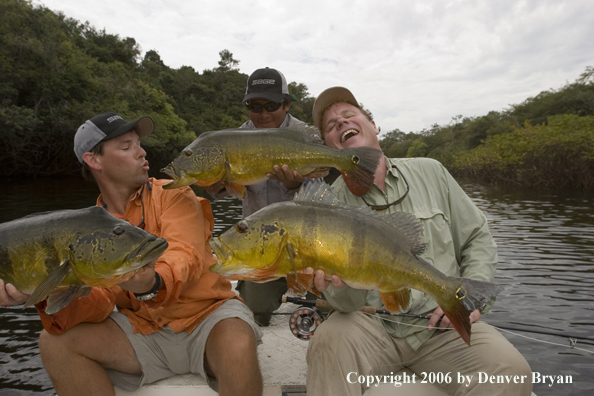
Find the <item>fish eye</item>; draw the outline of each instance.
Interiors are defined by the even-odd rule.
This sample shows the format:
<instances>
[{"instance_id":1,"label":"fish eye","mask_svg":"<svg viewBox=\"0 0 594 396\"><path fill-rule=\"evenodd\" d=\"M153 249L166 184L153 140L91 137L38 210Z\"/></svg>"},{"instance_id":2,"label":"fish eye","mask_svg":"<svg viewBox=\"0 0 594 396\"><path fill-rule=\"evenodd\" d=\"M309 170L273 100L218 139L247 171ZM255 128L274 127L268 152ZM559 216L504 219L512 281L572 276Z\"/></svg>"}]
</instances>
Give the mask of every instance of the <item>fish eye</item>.
<instances>
[{"instance_id":1,"label":"fish eye","mask_svg":"<svg viewBox=\"0 0 594 396\"><path fill-rule=\"evenodd\" d=\"M115 226L113 230L113 234L117 235L121 235L125 233L125 231L124 227L120 226Z\"/></svg>"},{"instance_id":2,"label":"fish eye","mask_svg":"<svg viewBox=\"0 0 594 396\"><path fill-rule=\"evenodd\" d=\"M246 221L244 219L237 224L237 229L239 233L243 233L247 232L248 228L248 225Z\"/></svg>"},{"instance_id":3,"label":"fish eye","mask_svg":"<svg viewBox=\"0 0 594 396\"><path fill-rule=\"evenodd\" d=\"M188 149L186 150L184 150L183 153L186 157L190 157L192 155L192 151Z\"/></svg>"}]
</instances>

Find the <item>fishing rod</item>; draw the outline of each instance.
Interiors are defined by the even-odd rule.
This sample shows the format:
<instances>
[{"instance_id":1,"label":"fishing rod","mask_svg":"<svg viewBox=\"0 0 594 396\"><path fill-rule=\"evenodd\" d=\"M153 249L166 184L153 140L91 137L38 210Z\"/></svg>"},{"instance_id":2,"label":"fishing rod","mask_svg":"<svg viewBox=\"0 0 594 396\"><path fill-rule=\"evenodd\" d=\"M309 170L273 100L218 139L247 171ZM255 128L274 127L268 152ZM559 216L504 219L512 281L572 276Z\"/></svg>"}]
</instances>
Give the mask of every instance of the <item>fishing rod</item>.
<instances>
[{"instance_id":1,"label":"fishing rod","mask_svg":"<svg viewBox=\"0 0 594 396\"><path fill-rule=\"evenodd\" d=\"M302 339L309 339L323 320L323 317L318 310L334 310L328 301L321 299L311 300L283 295L278 299L282 303L290 302L302 306L292 313L290 322L291 330L296 337ZM583 336L572 334L563 334L531 329L517 328L508 326L492 325L494 327L505 330L525 332L569 338L571 346L575 345L577 339L581 340L594 341L594 337ZM408 317L429 320L431 316L402 313L391 314L387 311L378 309L373 306L365 306L358 310L371 315L380 314L394 316Z\"/></svg>"}]
</instances>

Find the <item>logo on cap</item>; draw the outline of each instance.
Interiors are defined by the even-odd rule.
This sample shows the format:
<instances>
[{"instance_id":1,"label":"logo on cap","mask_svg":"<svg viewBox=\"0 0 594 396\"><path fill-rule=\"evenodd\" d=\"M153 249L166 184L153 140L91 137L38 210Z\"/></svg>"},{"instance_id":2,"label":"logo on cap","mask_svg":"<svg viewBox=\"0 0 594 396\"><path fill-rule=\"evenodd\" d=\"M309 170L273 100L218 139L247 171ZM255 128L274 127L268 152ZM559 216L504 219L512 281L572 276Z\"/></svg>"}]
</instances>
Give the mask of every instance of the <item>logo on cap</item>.
<instances>
[{"instance_id":1,"label":"logo on cap","mask_svg":"<svg viewBox=\"0 0 594 396\"><path fill-rule=\"evenodd\" d=\"M122 117L118 115L114 115L114 116L109 117L106 119L108 123L110 123L116 120L120 119L125 121Z\"/></svg>"},{"instance_id":2,"label":"logo on cap","mask_svg":"<svg viewBox=\"0 0 594 396\"><path fill-rule=\"evenodd\" d=\"M275 84L275 80L273 79L257 79L259 80L254 80L252 81L252 85L267 84Z\"/></svg>"}]
</instances>

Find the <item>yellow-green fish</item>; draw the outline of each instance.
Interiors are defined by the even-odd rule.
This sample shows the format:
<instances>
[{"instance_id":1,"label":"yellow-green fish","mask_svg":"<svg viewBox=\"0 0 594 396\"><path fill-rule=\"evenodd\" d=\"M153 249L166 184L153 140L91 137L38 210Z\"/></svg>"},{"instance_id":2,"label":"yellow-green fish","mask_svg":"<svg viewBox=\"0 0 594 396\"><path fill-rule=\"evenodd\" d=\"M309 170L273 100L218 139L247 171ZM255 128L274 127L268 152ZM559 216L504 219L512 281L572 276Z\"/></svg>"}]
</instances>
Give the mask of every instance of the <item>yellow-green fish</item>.
<instances>
[{"instance_id":1,"label":"yellow-green fish","mask_svg":"<svg viewBox=\"0 0 594 396\"><path fill-rule=\"evenodd\" d=\"M0 277L4 282L13 284L19 291L32 295L25 305L30 306L48 298L46 313L52 314L65 307L76 295L87 296L92 287L110 287L130 279L138 269L158 258L166 249L168 245L166 241L111 215L103 208L95 206L83 209L55 211L36 214L0 224Z\"/></svg>"},{"instance_id":2,"label":"yellow-green fish","mask_svg":"<svg viewBox=\"0 0 594 396\"><path fill-rule=\"evenodd\" d=\"M316 129L305 125L297 125L286 128L256 129L230 129L203 133L198 138L182 151L180 155L161 171L171 177L173 181L163 186L166 190L195 184L201 187L206 187L222 180L228 192L233 196L241 199L245 197L245 186L259 183L267 180L266 174L271 173L274 165L288 165L291 170L312 178L328 175L328 167L334 167L342 173L347 187L356 196L364 195L373 183L375 171L383 152L375 148L363 147L338 150L323 145Z\"/></svg>"},{"instance_id":3,"label":"yellow-green fish","mask_svg":"<svg viewBox=\"0 0 594 396\"><path fill-rule=\"evenodd\" d=\"M501 291L502 287L489 282L447 276L419 257L426 247L421 241L423 226L414 215L404 212L379 216L367 207L356 208L338 201L327 184L314 182L304 185L293 201L272 204L240 221L210 243L219 263L210 266L211 271L236 280L271 280L286 276L290 291L301 294L307 290L315 291L312 275L303 274L304 268L322 269L328 278L336 274L349 286L360 289L378 290L386 309L393 313L408 307L411 287L431 295L443 310L465 342L469 344L471 328L469 315Z\"/></svg>"}]
</instances>

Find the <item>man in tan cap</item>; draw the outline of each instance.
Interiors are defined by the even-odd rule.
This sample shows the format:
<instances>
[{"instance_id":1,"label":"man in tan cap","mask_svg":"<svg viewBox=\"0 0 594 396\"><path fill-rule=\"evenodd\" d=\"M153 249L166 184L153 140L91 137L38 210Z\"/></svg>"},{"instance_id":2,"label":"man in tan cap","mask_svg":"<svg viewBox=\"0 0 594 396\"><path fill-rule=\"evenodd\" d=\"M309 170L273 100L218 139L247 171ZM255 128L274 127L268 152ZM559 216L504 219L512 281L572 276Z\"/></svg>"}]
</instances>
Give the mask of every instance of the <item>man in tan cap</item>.
<instances>
[{"instance_id":1,"label":"man in tan cap","mask_svg":"<svg viewBox=\"0 0 594 396\"><path fill-rule=\"evenodd\" d=\"M433 298L412 288L407 313L431 316L431 320L394 316L380 320L357 311L364 305L383 306L378 292L351 288L335 275L326 281L324 271L318 270L315 275L315 285L338 311L320 326L311 340L308 350L307 396L360 395L367 389L366 381L359 381L360 376L391 376L404 369L416 374L419 381L429 373L444 380L434 383L452 395L458 392L497 395L531 395L531 368L521 354L494 328L478 320L489 309L493 301L471 313L472 337L470 347L462 340ZM440 162L426 158L402 158L390 159L383 156L376 172L374 184L365 196L356 197L347 189L341 177L332 186L339 200L355 206L368 206L381 215L399 212L412 213L424 226L423 242L429 244L422 258L447 275L493 282L498 253L485 217ZM378 138L379 132L370 112L364 110L349 89L334 86L322 92L314 104L313 119L327 145L337 149L366 146L380 149ZM479 371L491 375L526 376L522 383L479 383ZM472 379L464 384L457 380L459 375Z\"/></svg>"}]
</instances>

